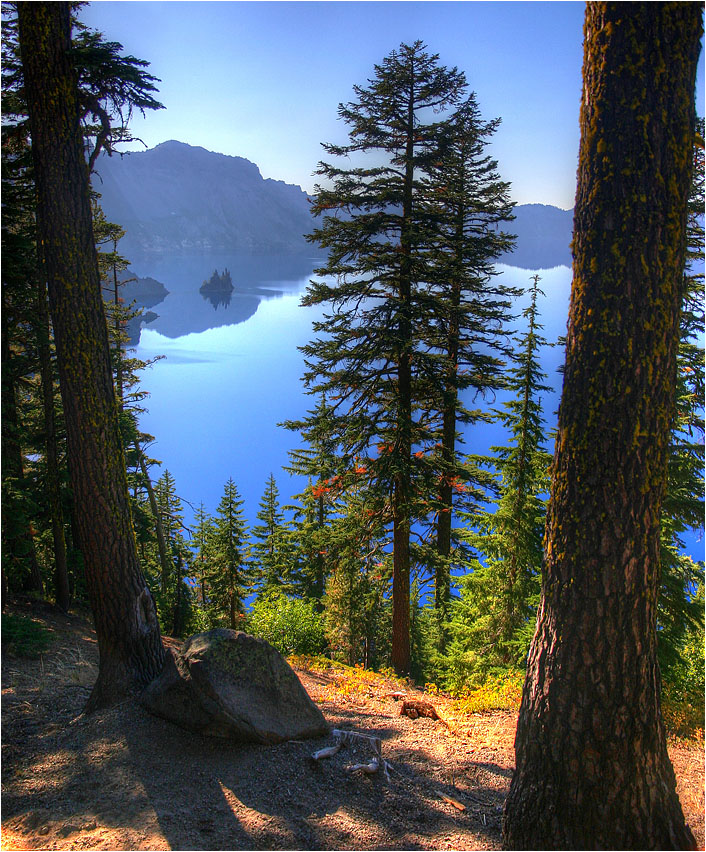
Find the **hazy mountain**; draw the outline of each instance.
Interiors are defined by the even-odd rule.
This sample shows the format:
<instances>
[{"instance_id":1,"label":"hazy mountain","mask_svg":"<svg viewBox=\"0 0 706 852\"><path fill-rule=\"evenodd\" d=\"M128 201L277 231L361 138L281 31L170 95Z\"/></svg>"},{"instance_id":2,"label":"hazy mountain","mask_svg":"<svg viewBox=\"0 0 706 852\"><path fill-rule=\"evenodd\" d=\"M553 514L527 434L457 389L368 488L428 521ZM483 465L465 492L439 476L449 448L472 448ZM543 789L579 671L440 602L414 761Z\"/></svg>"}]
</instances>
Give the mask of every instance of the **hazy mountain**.
<instances>
[{"instance_id":1,"label":"hazy mountain","mask_svg":"<svg viewBox=\"0 0 706 852\"><path fill-rule=\"evenodd\" d=\"M101 204L108 219L121 225L128 232L119 249L126 256L144 251L152 253L213 252L284 254L312 253L316 250L303 239L313 226L307 195L300 187L262 177L257 166L244 158L223 155L170 140L146 151L100 158L93 184L102 197ZM518 236L516 251L501 257L501 262L530 269L571 264L570 252L573 212L546 205L531 204L515 207L516 219L507 228Z\"/></svg>"},{"instance_id":2,"label":"hazy mountain","mask_svg":"<svg viewBox=\"0 0 706 852\"><path fill-rule=\"evenodd\" d=\"M571 253L570 248L573 226L573 210L565 210L548 205L536 204L517 205L514 210L515 220L507 224L504 230L517 235L517 242L514 252L503 255L500 259L503 263L528 269L550 268L562 265L571 266Z\"/></svg>"},{"instance_id":3,"label":"hazy mountain","mask_svg":"<svg viewBox=\"0 0 706 852\"><path fill-rule=\"evenodd\" d=\"M309 250L302 236L312 227L307 195L300 187L262 177L257 166L243 158L223 155L171 140L146 151L99 159L92 186L101 194L101 205L108 219L121 225L128 232L119 249L127 257L136 250L164 252L203 250L226 250L236 252L268 252L291 253Z\"/></svg>"}]
</instances>

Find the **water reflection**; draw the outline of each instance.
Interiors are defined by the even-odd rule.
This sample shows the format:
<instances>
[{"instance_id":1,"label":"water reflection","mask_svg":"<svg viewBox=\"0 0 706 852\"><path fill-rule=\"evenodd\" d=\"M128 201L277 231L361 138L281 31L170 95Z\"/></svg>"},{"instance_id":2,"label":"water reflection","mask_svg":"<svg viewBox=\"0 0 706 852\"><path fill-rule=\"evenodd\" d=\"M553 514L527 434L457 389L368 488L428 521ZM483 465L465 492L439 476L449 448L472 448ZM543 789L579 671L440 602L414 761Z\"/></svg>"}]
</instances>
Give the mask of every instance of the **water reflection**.
<instances>
[{"instance_id":1,"label":"water reflection","mask_svg":"<svg viewBox=\"0 0 706 852\"><path fill-rule=\"evenodd\" d=\"M209 302L217 312L220 306L226 308L231 304L232 292L222 293L210 291L205 291L201 290L201 294L202 298Z\"/></svg>"},{"instance_id":2,"label":"water reflection","mask_svg":"<svg viewBox=\"0 0 706 852\"><path fill-rule=\"evenodd\" d=\"M141 329L148 328L172 339L193 333L200 333L211 329L243 323L253 317L262 301L300 290L317 264L316 257L284 256L229 255L208 253L196 255L143 255L132 259L132 271L141 279L160 282L165 288L164 294L155 300L154 286L143 294L135 293L137 307L151 309L128 329L131 345L139 344Z\"/></svg>"}]
</instances>

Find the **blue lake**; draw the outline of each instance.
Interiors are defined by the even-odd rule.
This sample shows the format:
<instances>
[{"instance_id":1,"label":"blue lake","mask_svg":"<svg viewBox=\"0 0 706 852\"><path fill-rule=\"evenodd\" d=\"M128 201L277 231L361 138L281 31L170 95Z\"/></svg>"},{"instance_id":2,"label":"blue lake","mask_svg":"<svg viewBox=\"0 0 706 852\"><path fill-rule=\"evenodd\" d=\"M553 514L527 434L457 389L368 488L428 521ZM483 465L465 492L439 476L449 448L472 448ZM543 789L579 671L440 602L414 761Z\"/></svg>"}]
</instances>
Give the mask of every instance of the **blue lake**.
<instances>
[{"instance_id":1,"label":"blue lake","mask_svg":"<svg viewBox=\"0 0 706 852\"><path fill-rule=\"evenodd\" d=\"M305 394L301 381L303 358L297 348L312 338L311 322L321 316L321 308L302 308L299 303L317 262L312 258L270 257L260 258L202 254L194 256L150 257L135 261L131 267L136 274L161 280L170 294L151 310L159 316L142 329L136 355L143 359L165 356L143 373L142 387L150 393L140 426L157 438L149 453L174 475L178 492L184 501L186 524L202 501L206 510L214 514L227 479L232 476L245 503L244 513L253 524L268 475L273 472L279 486L281 503L285 505L304 483L281 470L288 461L288 451L299 446L298 435L276 426L284 420L301 418L315 401ZM538 271L545 296L539 300L544 335L551 343L565 333L571 278L570 268L563 266ZM545 420L553 427L561 383L557 370L564 358L561 347L546 347L542 354L543 369L548 375L547 383L557 389L544 399ZM199 286L217 269L229 268L235 289L229 304L215 306L199 293ZM478 453L506 441L501 425L476 427L464 436L466 452ZM533 271L502 265L499 272L512 286L528 286ZM694 539L689 549L696 558L703 558L703 545ZM522 298L516 307L518 316L528 301Z\"/></svg>"}]
</instances>

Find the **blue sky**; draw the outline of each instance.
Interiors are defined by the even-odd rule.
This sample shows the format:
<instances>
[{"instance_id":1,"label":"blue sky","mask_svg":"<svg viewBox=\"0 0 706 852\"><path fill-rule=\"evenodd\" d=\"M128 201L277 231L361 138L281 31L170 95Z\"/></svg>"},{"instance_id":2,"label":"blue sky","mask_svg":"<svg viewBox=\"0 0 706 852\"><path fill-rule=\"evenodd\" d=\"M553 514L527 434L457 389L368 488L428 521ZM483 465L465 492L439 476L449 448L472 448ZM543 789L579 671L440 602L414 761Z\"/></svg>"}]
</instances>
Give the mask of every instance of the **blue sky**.
<instances>
[{"instance_id":1,"label":"blue sky","mask_svg":"<svg viewBox=\"0 0 706 852\"><path fill-rule=\"evenodd\" d=\"M222 153L246 157L258 165L264 176L296 183L311 192L322 141L344 142L346 128L337 118L338 102L351 100L353 84L364 84L373 74L373 66L402 42L424 41L443 64L464 70L486 119L503 118L492 147L503 177L512 183L514 200L520 203L540 202L566 208L573 207L579 138L578 119L581 84L583 2L568 2L252 2L143 2L102 0L80 10L82 21L123 44L126 51L151 63L150 71L161 79L159 98L168 109L133 119L132 129L150 147L171 138ZM704 115L703 55L697 85L699 115Z\"/></svg>"}]
</instances>

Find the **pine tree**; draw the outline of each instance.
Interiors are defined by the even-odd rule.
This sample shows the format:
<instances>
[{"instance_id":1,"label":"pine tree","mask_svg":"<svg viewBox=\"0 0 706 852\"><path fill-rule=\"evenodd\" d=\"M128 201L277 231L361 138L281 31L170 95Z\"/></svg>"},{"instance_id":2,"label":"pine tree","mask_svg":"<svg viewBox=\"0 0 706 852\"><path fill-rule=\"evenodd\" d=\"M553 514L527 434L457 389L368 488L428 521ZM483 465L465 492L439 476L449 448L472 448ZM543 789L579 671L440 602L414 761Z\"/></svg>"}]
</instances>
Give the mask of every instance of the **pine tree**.
<instances>
[{"instance_id":1,"label":"pine tree","mask_svg":"<svg viewBox=\"0 0 706 852\"><path fill-rule=\"evenodd\" d=\"M194 557L192 561L199 588L201 608L205 610L209 599L207 593L209 576L212 572L213 554L213 538L215 531L214 520L205 510L202 502L195 513L193 534L191 546L194 551Z\"/></svg>"},{"instance_id":2,"label":"pine tree","mask_svg":"<svg viewBox=\"0 0 706 852\"><path fill-rule=\"evenodd\" d=\"M154 491L161 527L166 555L166 563L160 561L160 591L157 597L159 611L166 631L178 636L188 620L188 612L190 608L190 593L185 581L188 574L188 566L191 560L191 553L183 534L185 530L182 503L177 493L175 479L166 469L154 486Z\"/></svg>"},{"instance_id":3,"label":"pine tree","mask_svg":"<svg viewBox=\"0 0 706 852\"><path fill-rule=\"evenodd\" d=\"M389 609L386 598L390 577L388 556L385 552L384 526L381 522L382 513L376 503L380 499L376 493L369 493L364 486L350 488L335 501L336 516L332 521L326 558L330 569L324 600L324 611L327 637L332 651L351 665L361 663L366 667L375 667L387 658L389 622Z\"/></svg>"},{"instance_id":4,"label":"pine tree","mask_svg":"<svg viewBox=\"0 0 706 852\"><path fill-rule=\"evenodd\" d=\"M209 556L206 576L209 590L209 598L215 610L225 615L228 625L232 629L237 629L244 610L244 602L248 585L246 573L249 563L249 538L242 510L243 502L231 477L227 482L215 517L210 525L210 531L207 526L204 531L208 539L207 551Z\"/></svg>"},{"instance_id":5,"label":"pine tree","mask_svg":"<svg viewBox=\"0 0 706 852\"><path fill-rule=\"evenodd\" d=\"M253 562L256 567L259 581L258 593L262 594L274 590L286 591L290 589L294 558L292 543L279 502L279 493L274 476L270 473L256 518L262 522L251 529L254 540L252 550Z\"/></svg>"},{"instance_id":6,"label":"pine tree","mask_svg":"<svg viewBox=\"0 0 706 852\"><path fill-rule=\"evenodd\" d=\"M36 305L36 283L38 276L34 216L34 187L29 175L29 148L23 135L4 128L2 138L2 184L3 206L2 229L2 449L2 505L3 591L20 587L44 594L44 582L35 547L34 535L38 505L32 497L33 491L27 456L29 440L23 416L22 398L29 388L32 377L38 370L37 336L31 332L37 328ZM3 60L8 46L3 38Z\"/></svg>"},{"instance_id":7,"label":"pine tree","mask_svg":"<svg viewBox=\"0 0 706 852\"><path fill-rule=\"evenodd\" d=\"M521 667L531 639L538 599L545 517L545 495L548 490L551 457L543 448L545 438L540 394L551 390L544 383L539 361L540 348L548 343L541 335L542 327L538 320L539 275L534 275L529 305L523 312L528 330L520 337L514 366L507 380L508 390L515 395L496 413L509 433L508 446L490 448L495 455L486 460L498 478L498 498L495 510L466 516L468 526L462 537L481 555L470 563L471 572L461 579L462 597L455 607L451 631L453 639L449 648L449 679L457 689L467 680L476 683L482 682L484 674L494 668Z\"/></svg>"},{"instance_id":8,"label":"pine tree","mask_svg":"<svg viewBox=\"0 0 706 852\"><path fill-rule=\"evenodd\" d=\"M298 543L298 564L296 572L299 590L303 596L320 602L324 594L326 579L329 572L327 554L330 547L330 519L332 512L332 490L329 484L341 469L341 461L337 455L335 442L331 440L331 409L322 396L315 410L309 412L307 421L287 421L281 425L288 429L301 432L301 438L309 446L290 451L290 464L284 468L289 473L309 478L308 485L303 493L295 496L301 505L288 507L292 512L295 537Z\"/></svg>"},{"instance_id":9,"label":"pine tree","mask_svg":"<svg viewBox=\"0 0 706 852\"><path fill-rule=\"evenodd\" d=\"M46 283L37 266L34 177L29 161L31 154L23 69L19 54L15 3L3 6L3 196L4 200L3 239L4 267L12 267L11 255L22 251L25 267L25 285L35 285L35 298L25 300L25 320L13 319L10 311L6 328L11 335L17 330L26 340L34 334L33 360L26 363L31 390L41 398L41 413L36 419L36 434L39 439L32 442L30 466L38 483L32 528L38 533L49 518L52 543L44 561L48 564L53 561L54 587L57 604L64 609L68 608L73 577L70 572L70 555L73 549L67 543L70 495L68 490L63 429L63 414L57 391L58 385L47 299ZM142 110L161 106L152 96L155 78L143 70L148 63L121 55L118 43L106 43L102 36L82 28L82 34L74 34L71 56L79 77L78 100L84 138L92 145L96 154L104 147L114 144L119 136L129 138L125 120L135 106ZM21 241L16 221L10 225L7 214L10 210L14 218L22 211L29 215ZM14 301L5 290L11 283L11 276L3 274L3 299L8 305ZM33 555L33 541L30 536L28 553L35 577L41 579ZM29 450L28 425L18 420L17 429L24 434L22 442ZM5 499L5 518L12 516L19 520L23 513L12 510ZM91 125L90 114L101 111L100 128ZM10 229L14 233L10 244L5 238ZM8 182L12 182L14 195L11 199ZM16 190L25 197L21 205ZM115 127L119 115L120 130ZM105 146L98 137L107 139ZM8 370L10 380L14 372Z\"/></svg>"},{"instance_id":10,"label":"pine tree","mask_svg":"<svg viewBox=\"0 0 706 852\"><path fill-rule=\"evenodd\" d=\"M333 311L313 326L319 338L303 348L307 363L306 382L312 393L324 394L332 407L330 432L339 446L347 480L354 482L363 468L391 498L393 550L393 664L400 673L409 669L410 531L416 512L414 445L433 444L423 404L430 359L422 334L427 326L424 225L421 177L437 157L443 123L426 120L433 114L453 107L464 93L465 79L457 69L445 70L420 42L401 46L378 65L367 87L354 86L356 100L339 106L339 116L350 128L348 145L323 145L326 153L338 159L363 154L360 166L320 164L318 172L330 185L317 186L313 213L325 217L310 239L329 251L327 263L316 272L330 279L312 282L303 305L329 304ZM385 449L376 457L370 457L376 444Z\"/></svg>"},{"instance_id":11,"label":"pine tree","mask_svg":"<svg viewBox=\"0 0 706 852\"><path fill-rule=\"evenodd\" d=\"M469 411L460 398L472 392L473 398L500 389L503 381L503 363L509 349L509 326L511 299L521 292L496 279L495 260L513 246L513 238L500 229L513 218L508 184L499 178L496 161L485 151L501 120L482 121L475 94L470 94L449 122L442 156L432 164L426 184L427 204L431 215L433 248L430 252L433 303L430 308L435 318L434 341L440 357L437 369L439 437L436 456L429 461L438 469L439 482L437 499L435 604L442 621L446 617L450 598L450 565L454 498L463 505L464 497L478 496L478 483L468 478L472 468L463 464L457 437L459 427L485 420L482 411Z\"/></svg>"},{"instance_id":12,"label":"pine tree","mask_svg":"<svg viewBox=\"0 0 706 852\"><path fill-rule=\"evenodd\" d=\"M30 121L35 182L37 189L37 245L42 247L40 262L47 281L58 363L76 519L89 596L100 649L99 675L86 708L91 711L133 693L160 673L164 655L154 604L138 563L112 377L97 261L93 240L88 176L79 124L81 115L76 71L72 64L70 10L69 3L18 3L18 15L24 89Z\"/></svg>"}]
</instances>

